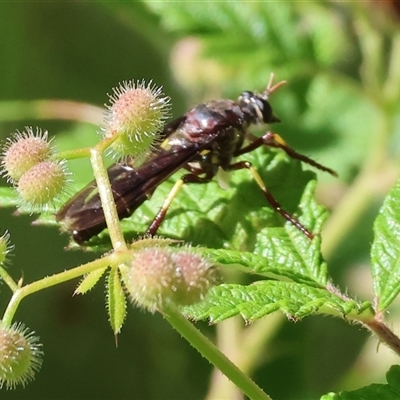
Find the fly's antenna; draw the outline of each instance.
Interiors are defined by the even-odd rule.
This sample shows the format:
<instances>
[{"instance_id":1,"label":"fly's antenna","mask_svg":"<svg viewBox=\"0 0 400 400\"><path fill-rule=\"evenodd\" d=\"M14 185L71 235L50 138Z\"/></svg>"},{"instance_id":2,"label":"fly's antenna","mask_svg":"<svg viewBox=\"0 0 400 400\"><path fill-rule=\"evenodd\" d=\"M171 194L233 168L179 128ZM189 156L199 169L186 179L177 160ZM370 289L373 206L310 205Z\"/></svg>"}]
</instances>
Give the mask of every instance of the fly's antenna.
<instances>
[{"instance_id":1,"label":"fly's antenna","mask_svg":"<svg viewBox=\"0 0 400 400\"><path fill-rule=\"evenodd\" d=\"M269 81L267 86L265 90L261 96L263 99L268 100L269 97L271 93L272 93L278 89L282 86L288 82L284 80L279 82L275 84L273 84L274 79L274 75L275 74L271 73Z\"/></svg>"}]
</instances>

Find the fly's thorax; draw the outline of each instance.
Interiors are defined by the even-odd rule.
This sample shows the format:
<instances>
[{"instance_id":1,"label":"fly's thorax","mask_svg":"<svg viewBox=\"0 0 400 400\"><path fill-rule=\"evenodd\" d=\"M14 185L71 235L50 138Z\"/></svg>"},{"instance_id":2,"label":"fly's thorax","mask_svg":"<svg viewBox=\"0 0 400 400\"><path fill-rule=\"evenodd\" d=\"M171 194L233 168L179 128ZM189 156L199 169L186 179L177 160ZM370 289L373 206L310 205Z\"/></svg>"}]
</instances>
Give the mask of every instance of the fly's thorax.
<instances>
[{"instance_id":1,"label":"fly's thorax","mask_svg":"<svg viewBox=\"0 0 400 400\"><path fill-rule=\"evenodd\" d=\"M236 127L240 127L244 122L244 115L242 110L236 102L229 100L215 100L200 105L194 108L187 113L184 123L178 128L176 134L191 142L198 143L207 143L219 137L227 128Z\"/></svg>"}]
</instances>

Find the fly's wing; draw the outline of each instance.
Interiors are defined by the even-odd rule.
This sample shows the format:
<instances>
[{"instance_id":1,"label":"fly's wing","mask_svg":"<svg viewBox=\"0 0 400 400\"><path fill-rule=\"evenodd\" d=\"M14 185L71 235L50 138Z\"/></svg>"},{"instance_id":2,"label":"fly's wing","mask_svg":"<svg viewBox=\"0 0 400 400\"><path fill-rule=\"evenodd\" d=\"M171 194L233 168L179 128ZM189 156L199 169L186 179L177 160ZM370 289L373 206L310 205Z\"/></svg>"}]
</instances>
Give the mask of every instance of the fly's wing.
<instances>
[{"instance_id":1,"label":"fly's wing","mask_svg":"<svg viewBox=\"0 0 400 400\"><path fill-rule=\"evenodd\" d=\"M109 168L108 173L117 210L120 219L130 216L143 202L147 200L159 185L196 156L198 151L196 144L189 148L183 147L173 152L160 151L158 155L136 169L126 165L115 164ZM73 234L74 240L80 243L88 240L93 236L101 232L106 226L104 215L96 183L93 181L68 201L55 217L58 222L63 221L65 228Z\"/></svg>"},{"instance_id":2,"label":"fly's wing","mask_svg":"<svg viewBox=\"0 0 400 400\"><path fill-rule=\"evenodd\" d=\"M57 222L63 222L68 230L72 230L79 227L80 224L90 227L91 225L95 225L102 214L100 198L98 192L97 186L95 181L92 181L85 187L68 200L68 202L60 209L56 215ZM117 163L108 168L108 176L112 186L117 182L124 179L131 180L131 172L133 169L127 165Z\"/></svg>"},{"instance_id":3,"label":"fly's wing","mask_svg":"<svg viewBox=\"0 0 400 400\"><path fill-rule=\"evenodd\" d=\"M125 218L131 215L143 202L147 200L159 185L177 171L195 158L201 150L208 146L215 138L211 136L201 142L190 142L182 139L182 145L175 145L172 149L164 150L161 146L149 156L137 169L129 165L115 164L107 169L119 218ZM70 199L56 215L56 220L63 223L65 228L72 233L76 242L82 243L101 232L106 226L104 215L96 183L94 180ZM183 116L167 125L160 136L168 139L185 121L187 117Z\"/></svg>"}]
</instances>

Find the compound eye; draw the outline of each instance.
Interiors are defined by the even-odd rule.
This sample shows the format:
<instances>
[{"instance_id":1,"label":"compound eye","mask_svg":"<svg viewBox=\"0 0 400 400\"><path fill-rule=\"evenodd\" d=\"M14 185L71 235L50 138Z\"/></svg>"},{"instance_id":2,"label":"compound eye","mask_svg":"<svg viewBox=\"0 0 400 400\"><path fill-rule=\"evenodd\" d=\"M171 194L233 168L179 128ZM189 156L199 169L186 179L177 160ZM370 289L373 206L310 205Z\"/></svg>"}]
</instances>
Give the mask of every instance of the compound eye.
<instances>
[{"instance_id":1,"label":"compound eye","mask_svg":"<svg viewBox=\"0 0 400 400\"><path fill-rule=\"evenodd\" d=\"M268 123L273 121L271 121L272 115L273 113L272 108L268 101L256 96L254 96L251 100L253 109L258 118L260 123Z\"/></svg>"},{"instance_id":2,"label":"compound eye","mask_svg":"<svg viewBox=\"0 0 400 400\"><path fill-rule=\"evenodd\" d=\"M259 122L267 123L280 122L280 120L274 115L272 107L268 101L259 97L255 96L251 99L251 100L253 104L253 107L259 117L261 121Z\"/></svg>"},{"instance_id":3,"label":"compound eye","mask_svg":"<svg viewBox=\"0 0 400 400\"><path fill-rule=\"evenodd\" d=\"M273 111L271 106L268 101L265 100L257 102L262 104L263 105L259 104L259 109L261 110L263 117L264 122L267 123L272 122L271 120L273 116Z\"/></svg>"},{"instance_id":4,"label":"compound eye","mask_svg":"<svg viewBox=\"0 0 400 400\"><path fill-rule=\"evenodd\" d=\"M270 104L267 100L262 100L263 105L260 108L263 118L264 123L273 123L280 122L280 119L274 115L272 108Z\"/></svg>"}]
</instances>

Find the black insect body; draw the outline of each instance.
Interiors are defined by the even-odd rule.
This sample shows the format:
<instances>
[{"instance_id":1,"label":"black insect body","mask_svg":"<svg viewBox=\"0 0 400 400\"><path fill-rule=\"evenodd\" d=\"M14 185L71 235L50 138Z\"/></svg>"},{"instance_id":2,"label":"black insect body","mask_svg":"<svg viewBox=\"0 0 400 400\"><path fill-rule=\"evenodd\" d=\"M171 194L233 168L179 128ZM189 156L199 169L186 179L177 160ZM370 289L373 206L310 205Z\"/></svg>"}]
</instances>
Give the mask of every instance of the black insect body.
<instances>
[{"instance_id":1,"label":"black insect body","mask_svg":"<svg viewBox=\"0 0 400 400\"><path fill-rule=\"evenodd\" d=\"M130 163L123 164L117 163L107 169L119 218L123 219L131 215L143 202L147 200L161 183L182 168L189 171L177 181L146 233L154 236L162 222L173 199L183 184L192 183L206 183L212 180L220 168L226 171L245 169L249 170L273 208L311 239L313 235L300 222L282 208L268 190L256 170L246 161L232 162L234 158L264 145L283 149L289 156L335 175L334 171L294 151L276 134L268 132L259 139L246 131L251 124L279 122L268 101L269 95L286 82L280 82L272 87L272 77L266 89L261 95L248 91L243 92L237 102L225 99L211 101L197 106L182 116L165 126L161 135L163 143L149 155L137 169ZM92 182L70 199L56 215L57 221L63 222L67 230L71 232L75 241L81 244L102 231L106 226L105 220L96 184ZM250 143L245 145L245 139Z\"/></svg>"}]
</instances>

